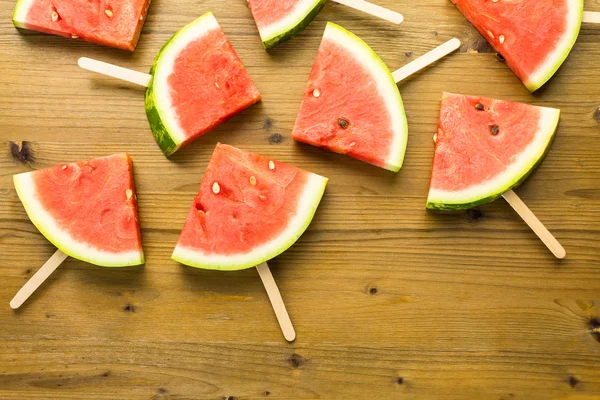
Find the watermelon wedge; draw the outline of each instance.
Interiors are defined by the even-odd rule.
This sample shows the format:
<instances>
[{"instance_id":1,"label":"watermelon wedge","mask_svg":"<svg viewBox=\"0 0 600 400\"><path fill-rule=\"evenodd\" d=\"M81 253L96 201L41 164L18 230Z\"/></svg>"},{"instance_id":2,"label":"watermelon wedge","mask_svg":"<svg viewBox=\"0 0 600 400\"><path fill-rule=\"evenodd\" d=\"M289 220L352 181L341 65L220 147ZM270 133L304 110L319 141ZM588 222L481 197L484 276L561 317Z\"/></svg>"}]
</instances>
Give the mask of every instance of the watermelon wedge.
<instances>
[{"instance_id":1,"label":"watermelon wedge","mask_svg":"<svg viewBox=\"0 0 600 400\"><path fill-rule=\"evenodd\" d=\"M306 28L326 4L327 0L249 0L247 1L260 34L263 44L266 49L272 48L281 43L289 40Z\"/></svg>"},{"instance_id":2,"label":"watermelon wedge","mask_svg":"<svg viewBox=\"0 0 600 400\"><path fill-rule=\"evenodd\" d=\"M219 270L238 270L254 267L280 254L293 245L310 223L322 198L328 179L265 157L222 144L218 144L211 159L201 184L200 190L192 205L172 258L184 264L194 267Z\"/></svg>"},{"instance_id":3,"label":"watermelon wedge","mask_svg":"<svg viewBox=\"0 0 600 400\"><path fill-rule=\"evenodd\" d=\"M524 181L545 156L549 149L558 126L560 110L492 99L454 94L443 93L438 130L435 138L436 142L430 188L427 204L427 209L454 210L462 210L472 208L495 200Z\"/></svg>"},{"instance_id":4,"label":"watermelon wedge","mask_svg":"<svg viewBox=\"0 0 600 400\"><path fill-rule=\"evenodd\" d=\"M13 24L17 27L77 39L108 46L131 51L135 50L148 10L150 0L123 0L110 2L104 1L43 0L18 0L13 16Z\"/></svg>"},{"instance_id":5,"label":"watermelon wedge","mask_svg":"<svg viewBox=\"0 0 600 400\"><path fill-rule=\"evenodd\" d=\"M70 256L99 266L118 267L144 264L134 182L132 161L128 154L123 153L106 157L72 163L21 174L14 176L14 184L18 195L30 219L42 234L59 249Z\"/></svg>"},{"instance_id":6,"label":"watermelon wedge","mask_svg":"<svg viewBox=\"0 0 600 400\"><path fill-rule=\"evenodd\" d=\"M211 130L231 117L261 100L261 96L221 28L212 13L206 13L179 31L166 43L158 54L150 71L152 77L145 96L145 108L153 135L165 155L169 156L182 147Z\"/></svg>"},{"instance_id":7,"label":"watermelon wedge","mask_svg":"<svg viewBox=\"0 0 600 400\"><path fill-rule=\"evenodd\" d=\"M384 63L370 47L359 38L336 24L328 23L322 42L312 69L292 135L295 140L350 156L374 165L396 172L401 168L407 144L408 132L406 117L400 93L392 75Z\"/></svg>"},{"instance_id":8,"label":"watermelon wedge","mask_svg":"<svg viewBox=\"0 0 600 400\"><path fill-rule=\"evenodd\" d=\"M531 92L537 90L550 79L566 59L578 36L583 16L583 0L510 0L451 0L455 5L489 42L496 51L502 54L509 66Z\"/></svg>"}]
</instances>

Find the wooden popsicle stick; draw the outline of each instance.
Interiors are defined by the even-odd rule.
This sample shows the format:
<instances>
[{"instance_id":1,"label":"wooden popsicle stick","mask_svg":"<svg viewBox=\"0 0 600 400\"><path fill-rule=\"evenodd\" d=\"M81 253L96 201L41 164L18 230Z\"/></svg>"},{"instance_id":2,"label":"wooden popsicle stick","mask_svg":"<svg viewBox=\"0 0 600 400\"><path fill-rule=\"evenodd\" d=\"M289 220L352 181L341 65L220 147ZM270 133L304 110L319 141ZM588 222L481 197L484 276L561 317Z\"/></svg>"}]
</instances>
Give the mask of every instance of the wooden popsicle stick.
<instances>
[{"instance_id":1,"label":"wooden popsicle stick","mask_svg":"<svg viewBox=\"0 0 600 400\"><path fill-rule=\"evenodd\" d=\"M16 309L20 307L41 285L64 261L69 256L58 249L46 262L26 283L18 292L10 302L10 306L12 309Z\"/></svg>"},{"instance_id":2,"label":"wooden popsicle stick","mask_svg":"<svg viewBox=\"0 0 600 400\"><path fill-rule=\"evenodd\" d=\"M78 65L82 68L87 70L105 75L126 81L146 87L148 86L152 76L148 74L132 70L111 64L85 57L78 58Z\"/></svg>"},{"instance_id":3,"label":"wooden popsicle stick","mask_svg":"<svg viewBox=\"0 0 600 400\"><path fill-rule=\"evenodd\" d=\"M293 326L279 290L267 263L262 263L256 267L268 295L284 336L287 341L290 342L294 341L296 337L296 333Z\"/></svg>"},{"instance_id":4,"label":"wooden popsicle stick","mask_svg":"<svg viewBox=\"0 0 600 400\"><path fill-rule=\"evenodd\" d=\"M600 12L598 12L584 11L583 16L583 18L582 22L587 23L600 23Z\"/></svg>"},{"instance_id":5,"label":"wooden popsicle stick","mask_svg":"<svg viewBox=\"0 0 600 400\"><path fill-rule=\"evenodd\" d=\"M539 220L521 199L516 194L514 191L510 190L503 194L504 198L529 226L557 258L562 259L566 256L566 252L562 245L557 240Z\"/></svg>"},{"instance_id":6,"label":"wooden popsicle stick","mask_svg":"<svg viewBox=\"0 0 600 400\"><path fill-rule=\"evenodd\" d=\"M397 84L398 83L413 74L419 71L456 50L461 46L461 41L457 38L453 38L422 56L397 70L392 74Z\"/></svg>"},{"instance_id":7,"label":"wooden popsicle stick","mask_svg":"<svg viewBox=\"0 0 600 400\"><path fill-rule=\"evenodd\" d=\"M388 21L397 24L401 24L404 20L403 15L380 6L363 0L332 0L336 2L358 10L374 16Z\"/></svg>"}]
</instances>

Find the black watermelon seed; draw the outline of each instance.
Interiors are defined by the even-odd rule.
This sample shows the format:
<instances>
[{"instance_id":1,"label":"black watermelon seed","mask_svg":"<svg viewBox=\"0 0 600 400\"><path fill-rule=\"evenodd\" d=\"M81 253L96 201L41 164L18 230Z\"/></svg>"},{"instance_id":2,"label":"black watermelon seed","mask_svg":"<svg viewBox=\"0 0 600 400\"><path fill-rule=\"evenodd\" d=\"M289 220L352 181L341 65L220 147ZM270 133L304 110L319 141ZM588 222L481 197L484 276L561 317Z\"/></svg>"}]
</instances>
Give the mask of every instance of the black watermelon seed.
<instances>
[{"instance_id":1,"label":"black watermelon seed","mask_svg":"<svg viewBox=\"0 0 600 400\"><path fill-rule=\"evenodd\" d=\"M491 125L491 134L493 135L497 135L499 132L499 127L497 125L493 125L492 127Z\"/></svg>"},{"instance_id":2,"label":"black watermelon seed","mask_svg":"<svg viewBox=\"0 0 600 400\"><path fill-rule=\"evenodd\" d=\"M339 118L338 121L339 126L343 129L347 129L349 125L349 123L346 119L342 118Z\"/></svg>"},{"instance_id":3,"label":"black watermelon seed","mask_svg":"<svg viewBox=\"0 0 600 400\"><path fill-rule=\"evenodd\" d=\"M483 104L479 103L478 102L475 106L476 109L480 111L484 110L484 108Z\"/></svg>"}]
</instances>

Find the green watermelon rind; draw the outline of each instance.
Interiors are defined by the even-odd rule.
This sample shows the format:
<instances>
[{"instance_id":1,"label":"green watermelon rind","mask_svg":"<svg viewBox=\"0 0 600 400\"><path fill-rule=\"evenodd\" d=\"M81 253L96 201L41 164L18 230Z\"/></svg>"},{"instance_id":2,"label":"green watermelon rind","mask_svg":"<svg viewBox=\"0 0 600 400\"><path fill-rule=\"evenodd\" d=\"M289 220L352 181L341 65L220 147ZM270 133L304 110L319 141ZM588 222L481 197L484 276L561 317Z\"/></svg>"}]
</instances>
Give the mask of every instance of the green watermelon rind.
<instances>
[{"instance_id":1,"label":"green watermelon rind","mask_svg":"<svg viewBox=\"0 0 600 400\"><path fill-rule=\"evenodd\" d=\"M31 6L34 0L18 0L13 13L12 20L14 26L23 29L27 29L25 25L26 25L26 17Z\"/></svg>"},{"instance_id":2,"label":"green watermelon rind","mask_svg":"<svg viewBox=\"0 0 600 400\"><path fill-rule=\"evenodd\" d=\"M289 228L290 232L285 231L276 238L247 254L236 254L231 256L223 255L213 255L201 254L194 250L177 245L172 255L172 259L181 263L192 267L211 270L234 271L251 268L268 261L284 252L294 244L299 239L309 226L324 194L328 179L312 173L310 180L305 186L304 193L298 201L300 212L290 220L297 218L299 223Z\"/></svg>"},{"instance_id":3,"label":"green watermelon rind","mask_svg":"<svg viewBox=\"0 0 600 400\"><path fill-rule=\"evenodd\" d=\"M266 49L270 49L282 43L290 40L304 30L316 17L326 4L328 0L312 0L312 5L306 14L302 15L297 19L283 28L266 37L264 37L262 32L259 31L263 45Z\"/></svg>"},{"instance_id":4,"label":"green watermelon rind","mask_svg":"<svg viewBox=\"0 0 600 400\"><path fill-rule=\"evenodd\" d=\"M405 111L401 95L396 82L391 72L387 66L375 51L370 46L357 36L344 28L332 22L328 22L325 35L330 36L332 32L337 32L350 41L352 49L364 52L363 55L370 57L374 68L370 68L372 74L381 76L384 84L390 91L390 96L394 96L389 105L386 96L382 95L386 100L386 106L392 118L396 116L402 119L400 125L393 128L396 133L395 149L393 145L385 164L380 167L396 173L401 169L406 151L408 142L408 125ZM378 71L374 70L378 67Z\"/></svg>"},{"instance_id":5,"label":"green watermelon rind","mask_svg":"<svg viewBox=\"0 0 600 400\"><path fill-rule=\"evenodd\" d=\"M516 188L521 185L542 162L550 149L558 128L560 114L560 110L549 108L543 108L544 114L541 119L548 118L537 131L536 135L542 135L546 138L543 143L535 152L521 172L507 180L500 180L494 189L478 195L466 197L461 201L452 200L443 197L434 198L431 194L428 196L426 208L430 210L451 211L459 211L471 209L495 201L508 191Z\"/></svg>"},{"instance_id":6,"label":"green watermelon rind","mask_svg":"<svg viewBox=\"0 0 600 400\"><path fill-rule=\"evenodd\" d=\"M143 251L133 251L123 254L115 254L108 252L94 249L86 244L77 241L68 234L56 226L52 217L43 207L41 203L36 199L35 186L32 181L30 173L23 173L13 176L13 181L17 194L23 205L30 220L43 235L56 247L66 254L74 258L96 265L104 267L126 267L144 264L145 261Z\"/></svg>"},{"instance_id":7,"label":"green watermelon rind","mask_svg":"<svg viewBox=\"0 0 600 400\"><path fill-rule=\"evenodd\" d=\"M567 58L578 37L583 18L584 4L583 0L568 0L572 14L572 20L567 21L571 28L570 36L566 36L562 45L561 48L557 48L554 53L550 56L551 60L547 61L538 70L544 71L539 73L539 78L531 78L527 81L522 82L530 92L534 92L544 85L547 81L551 79Z\"/></svg>"},{"instance_id":8,"label":"green watermelon rind","mask_svg":"<svg viewBox=\"0 0 600 400\"><path fill-rule=\"evenodd\" d=\"M191 40L186 41L188 32L193 40L204 31L207 31L218 27L218 23L211 12L207 12L178 31L165 43L157 55L154 61L149 73L152 77L146 90L144 104L147 117L153 135L157 143L166 157L170 156L178 150L185 141L185 138L179 138L173 133L182 130L176 123L170 122L164 115L169 105L165 104L161 104L169 94L157 93L156 86L156 74L160 67L166 60L167 54L171 48L181 40L181 43L187 43Z\"/></svg>"}]
</instances>

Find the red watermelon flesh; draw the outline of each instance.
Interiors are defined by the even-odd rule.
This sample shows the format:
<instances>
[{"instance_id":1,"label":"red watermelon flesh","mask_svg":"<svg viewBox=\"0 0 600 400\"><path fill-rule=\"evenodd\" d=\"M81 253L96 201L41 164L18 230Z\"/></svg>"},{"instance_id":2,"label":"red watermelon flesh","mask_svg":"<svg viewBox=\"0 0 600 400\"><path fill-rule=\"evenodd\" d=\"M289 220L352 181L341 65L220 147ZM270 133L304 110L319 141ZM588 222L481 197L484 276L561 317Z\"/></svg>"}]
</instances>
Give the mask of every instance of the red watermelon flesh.
<instances>
[{"instance_id":1,"label":"red watermelon flesh","mask_svg":"<svg viewBox=\"0 0 600 400\"><path fill-rule=\"evenodd\" d=\"M90 42L131 51L135 50L138 39L145 20L150 0L121 0L117 1L97 0L78 1L68 0L19 0L17 4L13 18L14 24L19 27L67 37L77 38Z\"/></svg>"},{"instance_id":2,"label":"red watermelon flesh","mask_svg":"<svg viewBox=\"0 0 600 400\"><path fill-rule=\"evenodd\" d=\"M526 177L543 158L550 145L558 124L559 110L480 97L444 93L442 100L430 188L429 208L456 209L468 208L491 201L517 185Z\"/></svg>"},{"instance_id":3,"label":"red watermelon flesh","mask_svg":"<svg viewBox=\"0 0 600 400\"><path fill-rule=\"evenodd\" d=\"M406 120L401 98L392 76L378 56L361 40L337 25L329 23L312 69L292 135L295 140L350 156L374 165L396 171L401 167L406 143Z\"/></svg>"},{"instance_id":4,"label":"red watermelon flesh","mask_svg":"<svg viewBox=\"0 0 600 400\"><path fill-rule=\"evenodd\" d=\"M198 194L194 201L174 253L174 258L189 265L217 269L238 269L252 267L278 254L291 245L308 225L323 193L327 180L319 176L271 159L222 144L218 144L207 168ZM292 222L301 212L307 212L307 218ZM231 261L237 256L241 256L241 262ZM185 253L194 255L186 259ZM194 261L196 255L200 261ZM296 228L289 230L295 224Z\"/></svg>"},{"instance_id":5,"label":"red watermelon flesh","mask_svg":"<svg viewBox=\"0 0 600 400\"><path fill-rule=\"evenodd\" d=\"M114 266L130 263L127 261L121 264L121 256L137 258L138 264L143 262L140 231L134 182L132 159L124 153L111 156L57 166L15 176L15 186L31 220L46 237L67 254L80 259L101 265ZM100 254L99 259L94 258L95 253Z\"/></svg>"},{"instance_id":6,"label":"red watermelon flesh","mask_svg":"<svg viewBox=\"0 0 600 400\"><path fill-rule=\"evenodd\" d=\"M248 0L248 4L252 12L253 17L259 30L266 28L282 19L282 16L288 15L294 11L301 3L305 2L305 0Z\"/></svg>"},{"instance_id":7,"label":"red watermelon flesh","mask_svg":"<svg viewBox=\"0 0 600 400\"><path fill-rule=\"evenodd\" d=\"M496 0L451 0L464 15L505 59L507 64L531 91L538 89L552 76L567 56L577 37L582 17L583 0Z\"/></svg>"},{"instance_id":8,"label":"red watermelon flesh","mask_svg":"<svg viewBox=\"0 0 600 400\"><path fill-rule=\"evenodd\" d=\"M188 136L188 140L184 144L206 133L241 111L261 100L261 96L223 31L219 28L206 33L201 40L190 43L179 55L175 61L173 71L168 80L171 90L171 99L179 119L179 124Z\"/></svg>"}]
</instances>

